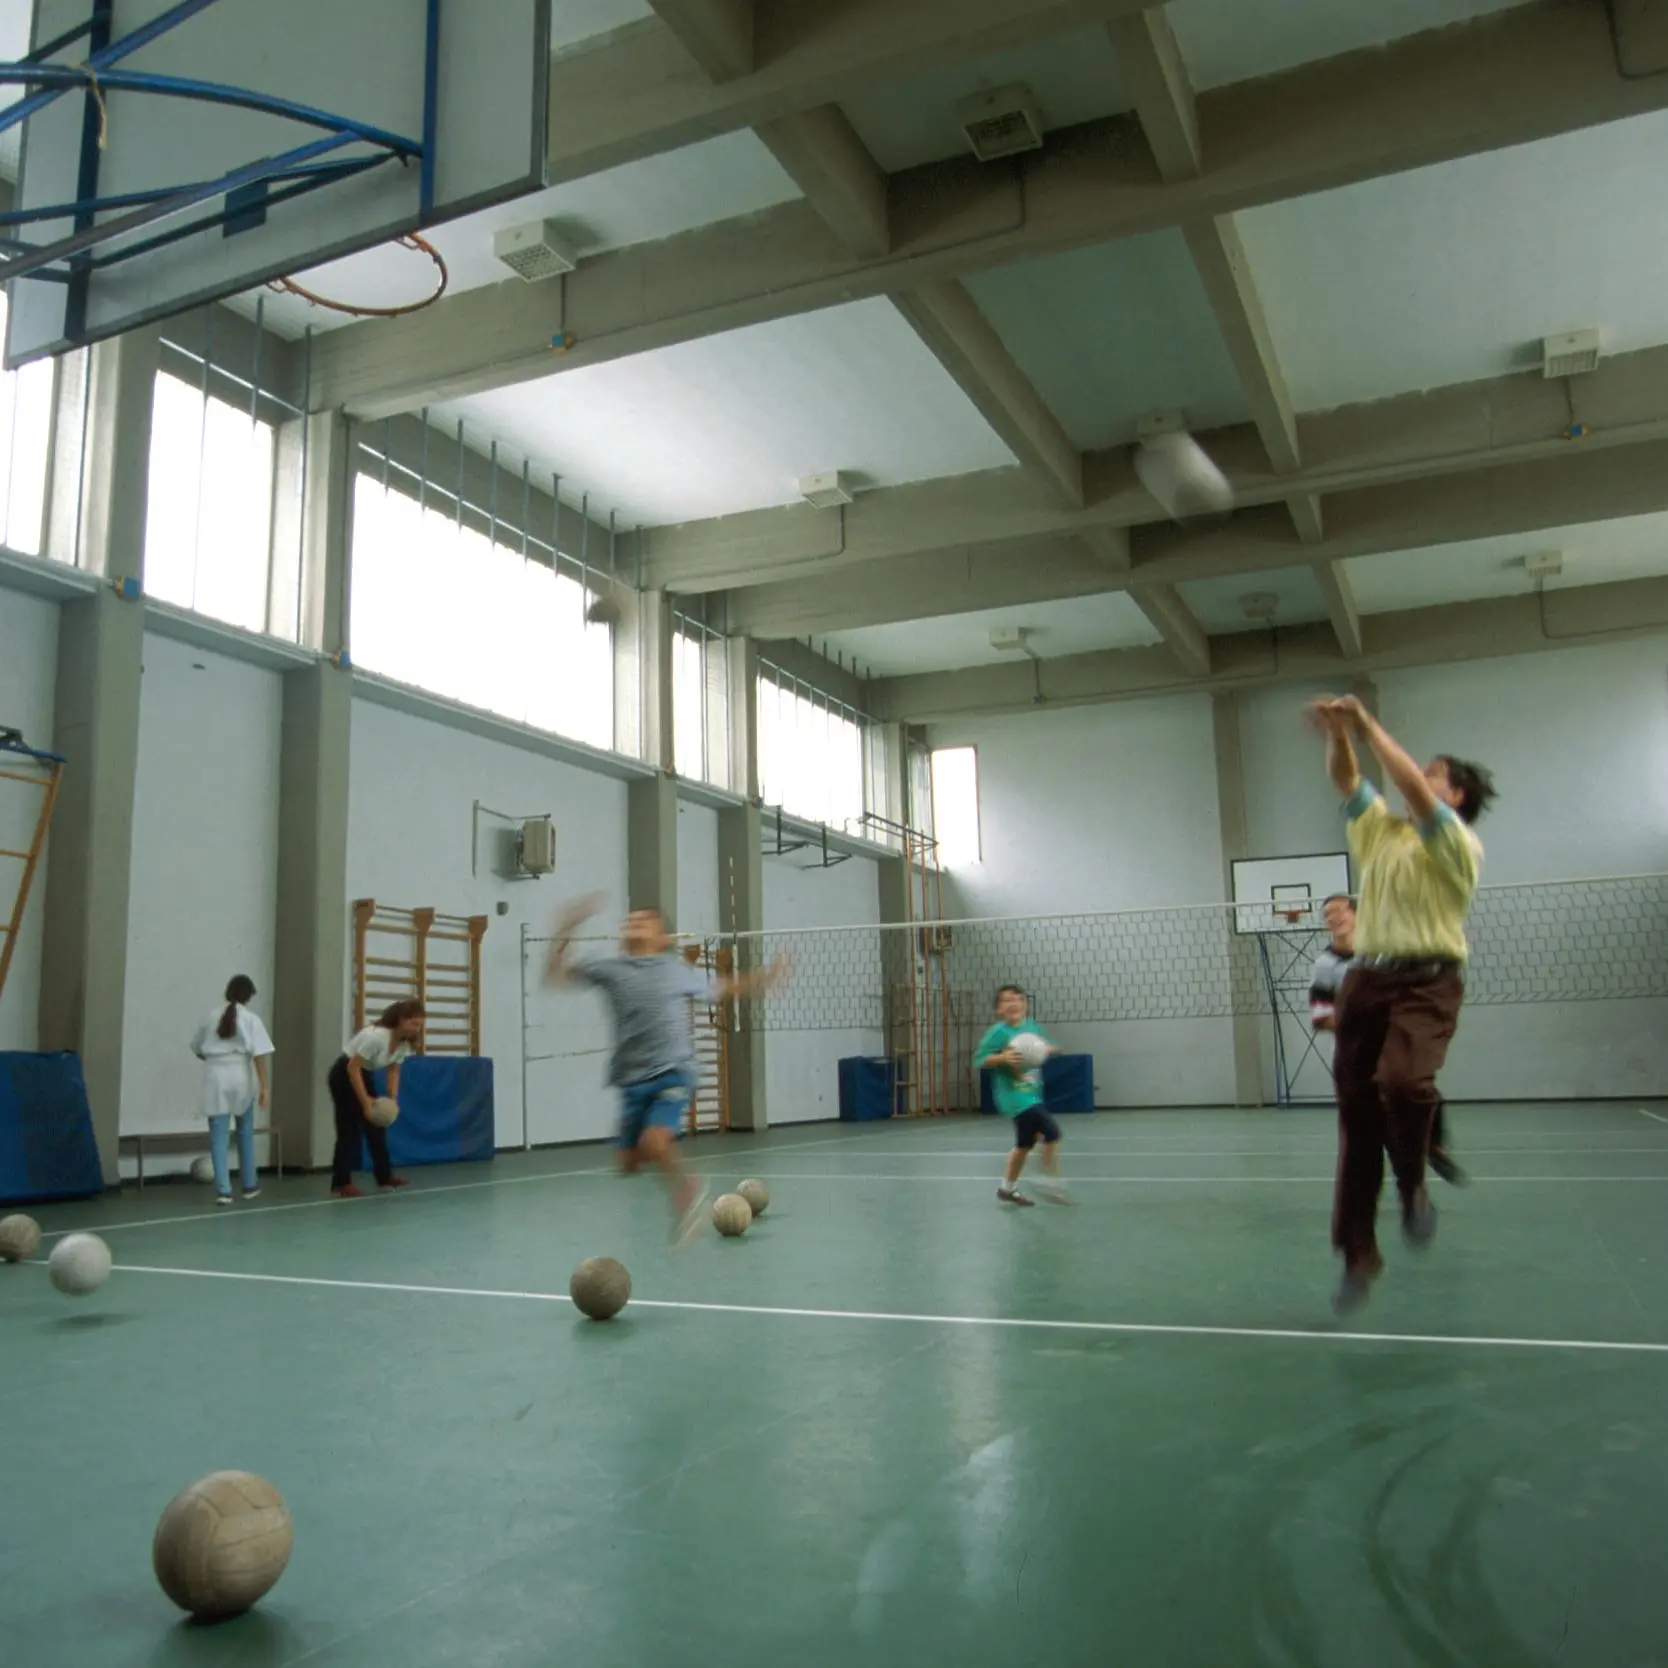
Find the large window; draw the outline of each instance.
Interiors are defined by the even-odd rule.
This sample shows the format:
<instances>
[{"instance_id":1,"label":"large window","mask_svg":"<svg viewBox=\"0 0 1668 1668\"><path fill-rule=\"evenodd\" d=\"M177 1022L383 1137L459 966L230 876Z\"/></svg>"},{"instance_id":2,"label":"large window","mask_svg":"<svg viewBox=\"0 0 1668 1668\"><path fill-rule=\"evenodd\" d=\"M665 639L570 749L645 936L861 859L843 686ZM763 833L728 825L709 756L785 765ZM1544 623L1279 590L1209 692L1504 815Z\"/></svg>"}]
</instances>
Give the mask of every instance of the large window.
<instances>
[{"instance_id":1,"label":"large window","mask_svg":"<svg viewBox=\"0 0 1668 1668\"><path fill-rule=\"evenodd\" d=\"M758 684L758 765L762 799L793 815L852 833L861 833L864 810L864 772L863 715L771 666L762 666Z\"/></svg>"},{"instance_id":2,"label":"large window","mask_svg":"<svg viewBox=\"0 0 1668 1668\"><path fill-rule=\"evenodd\" d=\"M53 369L51 360L38 360L14 372L0 373L0 542L14 551L37 556L42 550L52 411ZM0 337L6 326L6 296L0 290Z\"/></svg>"},{"instance_id":3,"label":"large window","mask_svg":"<svg viewBox=\"0 0 1668 1668\"><path fill-rule=\"evenodd\" d=\"M674 767L678 775L688 780L728 785L728 664L726 639L698 619L674 611L674 631L672 648L673 692Z\"/></svg>"},{"instance_id":4,"label":"large window","mask_svg":"<svg viewBox=\"0 0 1668 1668\"><path fill-rule=\"evenodd\" d=\"M355 664L403 683L604 749L614 747L614 683L612 630L586 620L595 597L542 545L501 528L495 541L460 517L453 499L427 506L369 473L356 476L352 563L352 654Z\"/></svg>"},{"instance_id":5,"label":"large window","mask_svg":"<svg viewBox=\"0 0 1668 1668\"><path fill-rule=\"evenodd\" d=\"M932 819L939 860L946 868L980 862L981 852L977 752L972 746L933 749L930 758Z\"/></svg>"},{"instance_id":6,"label":"large window","mask_svg":"<svg viewBox=\"0 0 1668 1668\"><path fill-rule=\"evenodd\" d=\"M153 401L145 556L145 590L152 596L250 631L296 637L294 610L273 608L273 491L276 434L272 425L169 373L157 375ZM299 550L285 553L290 566L299 560Z\"/></svg>"}]
</instances>

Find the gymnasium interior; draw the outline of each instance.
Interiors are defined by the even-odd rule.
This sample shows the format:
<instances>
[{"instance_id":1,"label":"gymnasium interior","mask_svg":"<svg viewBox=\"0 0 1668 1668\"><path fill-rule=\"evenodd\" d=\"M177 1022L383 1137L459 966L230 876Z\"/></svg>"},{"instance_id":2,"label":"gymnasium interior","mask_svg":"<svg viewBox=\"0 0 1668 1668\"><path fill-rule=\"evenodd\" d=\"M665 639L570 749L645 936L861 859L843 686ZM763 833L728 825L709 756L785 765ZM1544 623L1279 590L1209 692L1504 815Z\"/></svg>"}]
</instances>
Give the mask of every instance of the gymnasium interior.
<instances>
[{"instance_id":1,"label":"gymnasium interior","mask_svg":"<svg viewBox=\"0 0 1668 1668\"><path fill-rule=\"evenodd\" d=\"M0 1218L0 1449L0 1659L50 1668L229 1668L985 1664L1488 1668L1664 1661L1668 1600L1650 1572L1668 1520L1668 838L1668 12L1645 0L649 0L0 0ZM1434 1183L1436 1243L1404 1247L1386 1191L1383 1278L1360 1313L1335 1316L1333 1047L1310 1010L1326 900L1360 884L1309 703L1351 696L1412 754L1481 760L1493 774L1459 1026L1439 1078L1463 1188ZM573 955L611 956L628 910L659 910L677 956L711 980L783 969L769 993L688 1006L696 1064L676 1152L711 1200L759 1182L742 1227L673 1244L656 1179L618 1174L610 1009L547 975L565 906L594 894ZM975 1054L1009 983L1058 1052L1043 1075L1070 1208L998 1200L1009 1136ZM334 1193L331 1075L348 1039L410 999L427 1012L385 1139L405 1187ZM270 1094L253 1106L256 1186L217 1183L192 1040L239 974L272 1038ZM624 1306L590 1319L576 1269L602 1257L630 1273Z\"/></svg>"}]
</instances>

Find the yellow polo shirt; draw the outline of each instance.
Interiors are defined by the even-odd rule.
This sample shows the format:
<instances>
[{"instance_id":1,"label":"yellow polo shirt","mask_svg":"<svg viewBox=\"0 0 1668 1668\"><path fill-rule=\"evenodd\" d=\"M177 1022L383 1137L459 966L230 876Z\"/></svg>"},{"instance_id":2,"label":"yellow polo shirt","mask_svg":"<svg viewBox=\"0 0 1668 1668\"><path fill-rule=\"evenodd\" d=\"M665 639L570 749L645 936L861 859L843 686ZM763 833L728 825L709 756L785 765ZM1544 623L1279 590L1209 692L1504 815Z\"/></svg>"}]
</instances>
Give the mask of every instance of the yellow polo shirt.
<instances>
[{"instance_id":1,"label":"yellow polo shirt","mask_svg":"<svg viewBox=\"0 0 1668 1668\"><path fill-rule=\"evenodd\" d=\"M1468 951L1463 927L1478 886L1483 850L1476 833L1448 806L1439 804L1433 822L1425 829L1390 813L1377 790L1364 780L1345 805L1349 844L1359 878L1359 900L1355 944L1357 954L1465 961Z\"/></svg>"}]
</instances>

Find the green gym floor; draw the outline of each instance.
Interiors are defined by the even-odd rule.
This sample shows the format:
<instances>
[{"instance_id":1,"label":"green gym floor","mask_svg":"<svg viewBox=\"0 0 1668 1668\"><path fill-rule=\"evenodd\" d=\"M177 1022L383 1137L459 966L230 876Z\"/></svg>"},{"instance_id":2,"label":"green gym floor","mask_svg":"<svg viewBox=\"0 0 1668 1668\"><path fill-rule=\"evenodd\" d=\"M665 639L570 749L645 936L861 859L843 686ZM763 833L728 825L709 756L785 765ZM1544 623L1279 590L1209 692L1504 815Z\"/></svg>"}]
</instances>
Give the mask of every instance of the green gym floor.
<instances>
[{"instance_id":1,"label":"green gym floor","mask_svg":"<svg viewBox=\"0 0 1668 1668\"><path fill-rule=\"evenodd\" d=\"M745 1238L670 1250L659 1189L608 1175L600 1148L501 1157L494 1165L418 1172L405 1194L333 1203L321 1177L270 1185L257 1205L215 1212L204 1190L177 1184L37 1213L50 1234L84 1226L109 1235L117 1272L91 1299L59 1297L38 1265L0 1269L0 1659L33 1668L633 1667L780 1662L794 1668L1048 1665L1642 1668L1668 1659L1668 1107L1603 1104L1459 1109L1454 1143L1475 1184L1441 1193L1438 1243L1417 1259L1386 1232L1389 1271L1352 1327L1331 1322L1326 1239L1334 1141L1328 1110L1102 1114L1065 1123L1075 1209L1001 1209L993 1196L1004 1132L994 1118L791 1130L763 1138L705 1136L683 1150L716 1184L764 1176L774 1203ZM257 1612L214 1628L183 1623L152 1581L148 1544L160 1508L188 1481L226 1466L261 1472L285 1493L295 1520L289 1572ZM635 1278L633 1305L607 1326L580 1321L564 1298L571 1267L588 1253L620 1256Z\"/></svg>"}]
</instances>

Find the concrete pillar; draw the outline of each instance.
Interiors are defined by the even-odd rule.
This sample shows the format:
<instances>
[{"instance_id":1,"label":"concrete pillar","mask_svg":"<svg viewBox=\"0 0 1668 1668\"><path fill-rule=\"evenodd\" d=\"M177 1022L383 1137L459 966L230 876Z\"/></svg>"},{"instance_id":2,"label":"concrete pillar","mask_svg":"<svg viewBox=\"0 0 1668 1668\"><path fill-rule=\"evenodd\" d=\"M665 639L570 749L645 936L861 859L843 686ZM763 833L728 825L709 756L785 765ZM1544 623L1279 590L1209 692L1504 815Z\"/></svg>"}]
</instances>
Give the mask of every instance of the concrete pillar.
<instances>
[{"instance_id":1,"label":"concrete pillar","mask_svg":"<svg viewBox=\"0 0 1668 1668\"><path fill-rule=\"evenodd\" d=\"M339 413L325 412L309 418L308 465L301 512L302 560L300 603L302 639L330 658L284 675L279 781L278 923L272 1022L275 1045L272 1116L283 1135L286 1163L316 1168L328 1162L335 1133L324 1080L347 1035L349 926L346 876L351 758L352 679L342 659L349 640L348 590L352 508L351 427Z\"/></svg>"},{"instance_id":2,"label":"concrete pillar","mask_svg":"<svg viewBox=\"0 0 1668 1668\"><path fill-rule=\"evenodd\" d=\"M729 686L726 704L729 725L728 756L730 789L750 802L758 801L760 793L757 752L759 659L756 640L743 634L728 638L726 658Z\"/></svg>"},{"instance_id":3,"label":"concrete pillar","mask_svg":"<svg viewBox=\"0 0 1668 1668\"><path fill-rule=\"evenodd\" d=\"M653 777L631 781L627 794L628 841L628 908L659 908L669 927L676 928L678 909L678 799L676 778L666 771Z\"/></svg>"},{"instance_id":4,"label":"concrete pillar","mask_svg":"<svg viewBox=\"0 0 1668 1668\"><path fill-rule=\"evenodd\" d=\"M277 882L277 931L272 1026L277 1051L274 1059L273 1116L282 1133L285 1162L315 1168L328 1163L334 1136L325 1078L347 1035L349 926L346 877L348 831L352 689L351 673L325 660L284 675L279 781L279 852Z\"/></svg>"},{"instance_id":5,"label":"concrete pillar","mask_svg":"<svg viewBox=\"0 0 1668 1668\"><path fill-rule=\"evenodd\" d=\"M763 895L762 816L756 801L719 811L718 845L720 876L720 926L723 933L757 933L764 928ZM730 1120L733 1128L761 1131L768 1127L765 1063L766 1032L745 1027L730 1032L729 1069ZM762 964L758 939L744 940L737 958L738 970L748 970Z\"/></svg>"},{"instance_id":6,"label":"concrete pillar","mask_svg":"<svg viewBox=\"0 0 1668 1668\"><path fill-rule=\"evenodd\" d=\"M67 759L53 823L45 883L39 1025L41 1049L74 1051L81 1059L105 1184L117 1186L128 924L143 645L143 606L108 589L60 607L53 748Z\"/></svg>"},{"instance_id":7,"label":"concrete pillar","mask_svg":"<svg viewBox=\"0 0 1668 1668\"><path fill-rule=\"evenodd\" d=\"M104 1180L116 1186L134 799L138 751L143 642L143 607L110 588L60 607L53 748L68 760L54 818L44 891L39 1033L41 1049L74 1051L81 1057ZM90 350L78 511L67 534L62 508L50 519L48 542L72 537L80 565L93 572L142 585L152 404L159 349L156 332L144 329ZM74 401L57 401L58 421L82 428L82 412Z\"/></svg>"},{"instance_id":8,"label":"concrete pillar","mask_svg":"<svg viewBox=\"0 0 1668 1668\"><path fill-rule=\"evenodd\" d=\"M672 667L673 631L669 596L664 591L620 592L621 617L615 628L615 750L670 771L674 763L673 694Z\"/></svg>"},{"instance_id":9,"label":"concrete pillar","mask_svg":"<svg viewBox=\"0 0 1668 1668\"><path fill-rule=\"evenodd\" d=\"M1232 862L1250 857L1245 792L1245 775L1241 743L1239 697L1233 693L1216 693L1211 696L1220 835L1223 856L1224 898L1232 898ZM1263 1105L1263 1033L1266 1020L1261 1014L1236 1014L1232 1017L1236 1106ZM1223 928L1229 955L1241 949L1234 941L1232 921L1224 917Z\"/></svg>"},{"instance_id":10,"label":"concrete pillar","mask_svg":"<svg viewBox=\"0 0 1668 1668\"><path fill-rule=\"evenodd\" d=\"M673 622L669 595L662 591L646 591L636 595L635 664L642 757L657 770L655 777L633 781L627 791L628 907L659 909L675 929L677 918L677 870L678 801L675 774L673 690Z\"/></svg>"}]
</instances>

